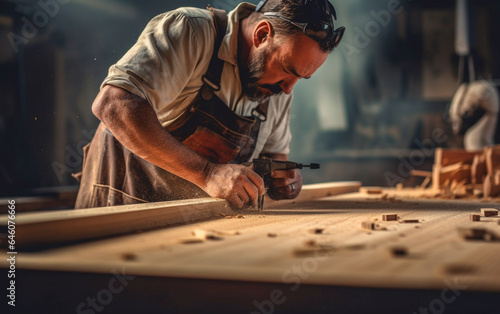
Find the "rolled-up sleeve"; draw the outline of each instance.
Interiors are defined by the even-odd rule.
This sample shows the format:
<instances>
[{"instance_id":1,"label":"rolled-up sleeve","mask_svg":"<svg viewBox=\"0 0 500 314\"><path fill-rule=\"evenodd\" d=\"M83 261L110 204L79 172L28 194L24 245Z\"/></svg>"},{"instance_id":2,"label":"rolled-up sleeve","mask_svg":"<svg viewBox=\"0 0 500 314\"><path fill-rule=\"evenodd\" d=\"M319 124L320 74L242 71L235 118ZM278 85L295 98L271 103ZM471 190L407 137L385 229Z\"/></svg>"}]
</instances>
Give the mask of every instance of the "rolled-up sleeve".
<instances>
[{"instance_id":1,"label":"rolled-up sleeve","mask_svg":"<svg viewBox=\"0 0 500 314\"><path fill-rule=\"evenodd\" d=\"M124 89L148 101L159 116L169 115L171 119L180 114L185 108L179 108L179 104L183 104L182 100L190 91L188 87L190 81L193 77L200 81L199 75L193 75L197 72L203 73L206 69L196 69L201 65L206 64L202 60L211 55L212 51L207 51L214 45L209 42L215 37L209 35L215 31L212 22L202 17L188 17L179 10L175 10L155 17L150 21L140 36L136 44L114 65L110 67L108 74L102 85L113 85ZM192 93L196 93L196 88L193 88Z\"/></svg>"}]
</instances>

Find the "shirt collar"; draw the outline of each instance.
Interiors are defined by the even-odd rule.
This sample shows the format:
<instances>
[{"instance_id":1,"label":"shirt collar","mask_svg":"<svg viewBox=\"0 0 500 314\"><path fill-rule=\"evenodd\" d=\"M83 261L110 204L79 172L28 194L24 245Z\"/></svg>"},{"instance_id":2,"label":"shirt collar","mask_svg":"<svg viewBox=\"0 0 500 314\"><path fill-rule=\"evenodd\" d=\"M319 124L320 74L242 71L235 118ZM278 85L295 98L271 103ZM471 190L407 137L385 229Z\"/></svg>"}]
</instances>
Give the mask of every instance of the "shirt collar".
<instances>
[{"instance_id":1,"label":"shirt collar","mask_svg":"<svg viewBox=\"0 0 500 314\"><path fill-rule=\"evenodd\" d=\"M243 2L237 6L234 10L228 13L228 24L225 36L221 45L218 55L219 59L223 60L232 64L236 66L238 65L237 55L238 51L238 37L240 25L241 20L248 17L251 13L255 11L256 6L249 3Z\"/></svg>"}]
</instances>

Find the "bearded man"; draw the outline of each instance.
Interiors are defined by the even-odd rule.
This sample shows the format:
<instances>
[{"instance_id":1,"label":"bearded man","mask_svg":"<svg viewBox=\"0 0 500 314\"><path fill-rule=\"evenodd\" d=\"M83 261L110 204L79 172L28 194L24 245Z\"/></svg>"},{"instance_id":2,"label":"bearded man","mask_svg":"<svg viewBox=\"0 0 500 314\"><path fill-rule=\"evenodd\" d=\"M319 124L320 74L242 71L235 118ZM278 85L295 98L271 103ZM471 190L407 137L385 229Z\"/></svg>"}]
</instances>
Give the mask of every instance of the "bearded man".
<instances>
[{"instance_id":1,"label":"bearded man","mask_svg":"<svg viewBox=\"0 0 500 314\"><path fill-rule=\"evenodd\" d=\"M101 121L92 142L84 148L84 160L76 208L85 208L210 196L227 200L232 207L239 208L256 205L258 199L265 191L263 179L252 170L240 164L262 156L287 161L291 137L289 126L293 87L300 78L308 79L324 63L328 55L340 42L345 28L334 29L335 9L328 0L265 0L256 5L242 3L227 15L223 11L212 9L181 8L159 15L150 21L134 46L110 69L92 106L92 111ZM302 188L302 177L299 170L273 172L268 194L275 199L295 198Z\"/></svg>"}]
</instances>

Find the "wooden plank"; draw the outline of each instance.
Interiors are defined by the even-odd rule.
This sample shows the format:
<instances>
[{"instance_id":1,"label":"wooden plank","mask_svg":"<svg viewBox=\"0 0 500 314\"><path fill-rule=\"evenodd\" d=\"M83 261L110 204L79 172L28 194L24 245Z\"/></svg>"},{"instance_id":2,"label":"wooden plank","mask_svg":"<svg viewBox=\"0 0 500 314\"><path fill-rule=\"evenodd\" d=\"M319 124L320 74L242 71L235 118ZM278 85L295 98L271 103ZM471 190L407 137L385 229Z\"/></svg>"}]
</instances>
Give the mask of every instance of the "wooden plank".
<instances>
[{"instance_id":1,"label":"wooden plank","mask_svg":"<svg viewBox=\"0 0 500 314\"><path fill-rule=\"evenodd\" d=\"M224 200L205 198L197 199L107 207L76 210L55 211L40 213L21 213L16 215L16 246L20 248L45 244L54 244L124 234L137 231L182 224L186 224L198 221L217 218L236 213L229 208ZM361 184L360 182L338 182L332 183L305 185L297 198L293 200L275 201L266 198L267 208L292 202L309 200L322 197L352 192L356 192ZM7 222L7 215L0 217L0 227L6 230ZM1 242L2 246L6 246L6 242Z\"/></svg>"},{"instance_id":2,"label":"wooden plank","mask_svg":"<svg viewBox=\"0 0 500 314\"><path fill-rule=\"evenodd\" d=\"M214 218L218 213L226 208L226 201L216 199L204 198L205 199L188 200L105 207L77 210L55 211L40 213L22 213L16 215L16 247L21 248L44 244L53 244L123 234L136 231L187 223ZM0 224L4 229L7 224L7 217L3 215L0 219ZM3 241L2 246L7 245Z\"/></svg>"},{"instance_id":3,"label":"wooden plank","mask_svg":"<svg viewBox=\"0 0 500 314\"><path fill-rule=\"evenodd\" d=\"M454 282L467 287L467 291L500 291L500 252L496 238L484 239L487 230L498 228L496 218L486 218L479 222L469 222L469 215L482 207L496 206L478 201L467 202L404 198L408 191L392 191L402 202L394 204L377 199L367 200L367 194L357 193L322 199L318 202L300 202L281 209L270 211L266 215L256 212L245 213L245 219L218 219L196 224L163 229L76 245L56 250L21 254L19 269L32 269L100 273L109 273L110 269L126 270L126 274L164 277L282 283L284 278L294 280L301 273L301 284L361 287L431 289L441 290L448 287L446 282ZM379 221L382 214L395 213L404 221L419 220L418 224ZM205 239L208 232L214 232L218 240L203 239L192 244L180 240L200 235ZM364 221L380 224L383 229L375 231L359 228ZM480 231L482 238L475 239L475 229ZM6 261L0 261L0 266L8 266ZM461 236L464 229L467 236Z\"/></svg>"},{"instance_id":4,"label":"wooden plank","mask_svg":"<svg viewBox=\"0 0 500 314\"><path fill-rule=\"evenodd\" d=\"M432 188L435 190L439 190L440 188L440 176L441 166L440 166L435 163L433 166L432 175Z\"/></svg>"},{"instance_id":5,"label":"wooden plank","mask_svg":"<svg viewBox=\"0 0 500 314\"><path fill-rule=\"evenodd\" d=\"M477 214L470 214L469 216L469 220L472 221L480 221L480 219L481 215Z\"/></svg>"},{"instance_id":6,"label":"wooden plank","mask_svg":"<svg viewBox=\"0 0 500 314\"><path fill-rule=\"evenodd\" d=\"M485 147L483 151L476 151L454 150L438 148L435 154L435 162L433 166L432 178L433 182L433 189L438 190L442 188L448 188L446 183L461 182L465 185L471 184L477 188L482 188L482 192L485 197L493 197L500 194L500 176L497 181L497 171L500 171L500 146L495 146L491 147Z\"/></svg>"},{"instance_id":7,"label":"wooden plank","mask_svg":"<svg viewBox=\"0 0 500 314\"><path fill-rule=\"evenodd\" d=\"M487 171L490 175L494 174L495 170L500 169L500 146L496 146L494 147L485 147L484 150L484 154L486 163Z\"/></svg>"},{"instance_id":8,"label":"wooden plank","mask_svg":"<svg viewBox=\"0 0 500 314\"><path fill-rule=\"evenodd\" d=\"M466 167L464 163L463 162L459 162L450 165L444 166L441 169L441 174L452 173L456 171L464 168L465 167Z\"/></svg>"},{"instance_id":9,"label":"wooden plank","mask_svg":"<svg viewBox=\"0 0 500 314\"><path fill-rule=\"evenodd\" d=\"M500 169L496 170L494 174L487 174L484 181L483 186L483 193L484 197L495 197L499 195L500 195Z\"/></svg>"},{"instance_id":10,"label":"wooden plank","mask_svg":"<svg viewBox=\"0 0 500 314\"><path fill-rule=\"evenodd\" d=\"M500 194L500 174L499 172L496 176L489 174L487 174L484 180L483 185L483 196L487 198L490 197L494 197Z\"/></svg>"},{"instance_id":11,"label":"wooden plank","mask_svg":"<svg viewBox=\"0 0 500 314\"><path fill-rule=\"evenodd\" d=\"M486 165L485 158L484 154L482 155L476 155L474 158L471 168L471 180L472 184L483 184L485 175L486 175Z\"/></svg>"},{"instance_id":12,"label":"wooden plank","mask_svg":"<svg viewBox=\"0 0 500 314\"><path fill-rule=\"evenodd\" d=\"M464 184L468 184L471 183L471 166L466 164L461 163L458 163L442 167L435 166L434 170L435 172L433 175L433 188L438 189L442 188L448 180L450 183L454 181L459 182L464 181Z\"/></svg>"},{"instance_id":13,"label":"wooden plank","mask_svg":"<svg viewBox=\"0 0 500 314\"><path fill-rule=\"evenodd\" d=\"M382 194L383 192L383 188L381 187L363 187L359 189L359 192L367 194Z\"/></svg>"},{"instance_id":14,"label":"wooden plank","mask_svg":"<svg viewBox=\"0 0 500 314\"><path fill-rule=\"evenodd\" d=\"M483 195L486 197L494 197L500 194L500 146L496 146L494 147L485 147L484 152L486 166L487 170L487 174L485 177L483 185Z\"/></svg>"},{"instance_id":15,"label":"wooden plank","mask_svg":"<svg viewBox=\"0 0 500 314\"><path fill-rule=\"evenodd\" d=\"M297 198L289 200L285 200L275 201L267 197L264 204L264 209L272 208L278 205L280 206L292 203L307 201L315 199L343 194L350 193L358 192L361 186L361 182L357 181L349 181L347 182L336 182L304 185L300 193Z\"/></svg>"},{"instance_id":16,"label":"wooden plank","mask_svg":"<svg viewBox=\"0 0 500 314\"><path fill-rule=\"evenodd\" d=\"M397 221L398 219L398 215L396 214L383 214L382 216L382 220L385 221Z\"/></svg>"},{"instance_id":17,"label":"wooden plank","mask_svg":"<svg viewBox=\"0 0 500 314\"><path fill-rule=\"evenodd\" d=\"M0 199L0 214L6 214L8 210L8 200L15 200L16 204L16 212L28 212L54 209L61 208L67 209L74 208L76 198L74 199L61 199L54 197L14 197L6 199L7 198Z\"/></svg>"},{"instance_id":18,"label":"wooden plank","mask_svg":"<svg viewBox=\"0 0 500 314\"><path fill-rule=\"evenodd\" d=\"M429 184L431 180L431 177L426 177L422 183L421 183L420 187L421 189L425 189Z\"/></svg>"},{"instance_id":19,"label":"wooden plank","mask_svg":"<svg viewBox=\"0 0 500 314\"><path fill-rule=\"evenodd\" d=\"M436 148L435 153L435 160L432 172L432 186L434 190L439 190L447 179L450 179L450 181L457 180L457 182L461 181L465 178L470 179L470 175L468 175L464 172L469 172L474 160L475 156L483 154L483 151L467 151L459 149L450 149ZM458 176L463 179L458 180L455 177L451 178L449 177L453 172L449 171L454 170L461 164L468 167L469 169L461 172ZM442 175L443 171L447 175Z\"/></svg>"},{"instance_id":20,"label":"wooden plank","mask_svg":"<svg viewBox=\"0 0 500 314\"><path fill-rule=\"evenodd\" d=\"M435 158L434 165L436 165L440 167L442 166L443 154L443 149L441 148L436 148L435 151Z\"/></svg>"},{"instance_id":21,"label":"wooden plank","mask_svg":"<svg viewBox=\"0 0 500 314\"><path fill-rule=\"evenodd\" d=\"M472 164L475 155L479 155L483 153L483 151L469 151L458 149L450 149L436 148L435 153L435 164L443 167L457 163L462 162L466 164Z\"/></svg>"},{"instance_id":22,"label":"wooden plank","mask_svg":"<svg viewBox=\"0 0 500 314\"><path fill-rule=\"evenodd\" d=\"M74 208L78 190L78 187L72 186L62 186L64 187L50 188L42 188L29 191L31 196L18 197L0 198L0 214L6 214L8 210L9 200L15 200L16 206L16 212L24 212L61 209L70 209Z\"/></svg>"},{"instance_id":23,"label":"wooden plank","mask_svg":"<svg viewBox=\"0 0 500 314\"><path fill-rule=\"evenodd\" d=\"M494 208L482 208L481 211L481 215L485 217L496 216L498 216L498 209Z\"/></svg>"},{"instance_id":24,"label":"wooden plank","mask_svg":"<svg viewBox=\"0 0 500 314\"><path fill-rule=\"evenodd\" d=\"M412 176L426 177L430 177L432 176L432 172L430 171L414 170L412 170L411 173Z\"/></svg>"}]
</instances>

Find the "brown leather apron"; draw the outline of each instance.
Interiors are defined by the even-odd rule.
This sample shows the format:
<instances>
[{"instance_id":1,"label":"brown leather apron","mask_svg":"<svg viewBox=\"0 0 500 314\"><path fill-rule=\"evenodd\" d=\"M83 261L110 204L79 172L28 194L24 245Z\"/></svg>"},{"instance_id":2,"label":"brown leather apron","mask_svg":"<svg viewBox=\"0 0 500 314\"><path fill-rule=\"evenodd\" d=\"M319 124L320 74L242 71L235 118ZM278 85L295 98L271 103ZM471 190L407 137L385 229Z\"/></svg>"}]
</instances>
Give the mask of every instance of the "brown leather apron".
<instances>
[{"instance_id":1,"label":"brown leather apron","mask_svg":"<svg viewBox=\"0 0 500 314\"><path fill-rule=\"evenodd\" d=\"M84 158L82 172L74 176L81 181L75 208L86 208L194 198L208 196L205 192L195 185L144 160L125 148L101 122L91 143L84 148ZM174 137L202 156L215 163L239 163L248 161L254 151L261 123L266 120L268 102L262 103L252 112L253 117L242 117L236 114L213 93L219 89L224 62L217 57L219 49L225 34L227 25L227 17L224 11L211 9L217 32L213 55L207 72L203 77L204 84L190 107L172 124L165 129Z\"/></svg>"}]
</instances>

